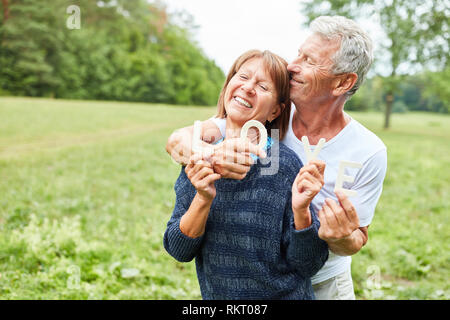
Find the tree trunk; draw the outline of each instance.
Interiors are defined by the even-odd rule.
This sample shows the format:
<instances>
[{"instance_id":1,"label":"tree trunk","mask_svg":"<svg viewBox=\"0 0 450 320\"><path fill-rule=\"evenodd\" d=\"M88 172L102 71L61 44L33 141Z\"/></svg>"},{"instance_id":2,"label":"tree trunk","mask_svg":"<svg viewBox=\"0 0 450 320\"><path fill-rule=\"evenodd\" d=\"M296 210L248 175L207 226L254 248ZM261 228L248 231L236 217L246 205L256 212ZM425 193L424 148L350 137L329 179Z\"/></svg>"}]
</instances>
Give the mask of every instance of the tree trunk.
<instances>
[{"instance_id":1,"label":"tree trunk","mask_svg":"<svg viewBox=\"0 0 450 320\"><path fill-rule=\"evenodd\" d=\"M388 129L390 125L390 116L392 112L392 107L394 98L393 93L390 89L387 94L386 97L385 101L386 101L385 120L384 125L384 129Z\"/></svg>"},{"instance_id":2,"label":"tree trunk","mask_svg":"<svg viewBox=\"0 0 450 320\"><path fill-rule=\"evenodd\" d=\"M2 0L3 10L3 23L4 23L8 20L9 16L9 5L8 0Z\"/></svg>"}]
</instances>

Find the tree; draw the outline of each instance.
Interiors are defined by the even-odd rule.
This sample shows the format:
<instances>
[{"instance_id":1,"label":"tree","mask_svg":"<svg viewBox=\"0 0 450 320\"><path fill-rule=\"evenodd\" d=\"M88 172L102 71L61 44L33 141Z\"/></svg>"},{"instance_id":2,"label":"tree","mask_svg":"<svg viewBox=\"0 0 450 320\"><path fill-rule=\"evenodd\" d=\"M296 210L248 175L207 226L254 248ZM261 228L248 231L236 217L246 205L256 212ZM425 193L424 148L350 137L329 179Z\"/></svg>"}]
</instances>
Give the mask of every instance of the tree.
<instances>
[{"instance_id":1,"label":"tree","mask_svg":"<svg viewBox=\"0 0 450 320\"><path fill-rule=\"evenodd\" d=\"M181 27L166 11L162 2L150 3L146 0L104 0L100 1L82 0L51 0L42 5L42 1L30 0L1 0L0 5L0 93L33 96L47 96L59 98L117 100L168 103L212 105L216 103L224 77L223 72L213 61L209 59L192 39L191 30L192 21L183 21ZM66 11L69 4L78 5L81 11L81 29L70 29L65 26L69 16Z\"/></svg>"},{"instance_id":2,"label":"tree","mask_svg":"<svg viewBox=\"0 0 450 320\"><path fill-rule=\"evenodd\" d=\"M442 102L442 108L445 111L450 112L450 85L449 87L450 79L450 66L447 66L443 71L439 72L429 72L425 75L426 79L429 84L425 90L425 96L430 97L438 97Z\"/></svg>"},{"instance_id":3,"label":"tree","mask_svg":"<svg viewBox=\"0 0 450 320\"><path fill-rule=\"evenodd\" d=\"M51 93L51 87L57 84L59 80L55 77L53 63L57 60L58 40L61 28L57 28L57 17L55 13L55 8L60 0L44 6L38 2L30 0L2 2L4 15L0 30L1 36L0 53L2 65L0 67L3 83L7 83L7 90L27 95L47 95Z\"/></svg>"},{"instance_id":4,"label":"tree","mask_svg":"<svg viewBox=\"0 0 450 320\"><path fill-rule=\"evenodd\" d=\"M9 1L7 0L2 0L3 12L3 21L4 21L8 20L9 16Z\"/></svg>"},{"instance_id":5,"label":"tree","mask_svg":"<svg viewBox=\"0 0 450 320\"><path fill-rule=\"evenodd\" d=\"M319 15L342 15L358 21L364 19L379 23L384 32L385 40L381 45L379 57L388 57L387 61L377 61L388 67L388 75L384 77L384 85L386 89L385 100L386 107L385 114L384 128L388 128L395 94L404 75L427 68L438 70L443 69L448 59L450 32L449 24L450 18L450 0L435 1L430 0L304 0L301 12L308 16L307 24Z\"/></svg>"}]
</instances>

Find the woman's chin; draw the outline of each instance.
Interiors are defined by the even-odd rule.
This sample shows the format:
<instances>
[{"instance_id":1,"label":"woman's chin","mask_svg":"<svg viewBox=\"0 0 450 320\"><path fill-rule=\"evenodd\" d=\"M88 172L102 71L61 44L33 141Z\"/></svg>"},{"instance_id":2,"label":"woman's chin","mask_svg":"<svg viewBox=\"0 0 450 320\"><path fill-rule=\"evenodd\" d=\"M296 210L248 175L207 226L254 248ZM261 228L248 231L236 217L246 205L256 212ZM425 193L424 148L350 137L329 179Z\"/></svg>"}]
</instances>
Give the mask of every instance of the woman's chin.
<instances>
[{"instance_id":1,"label":"woman's chin","mask_svg":"<svg viewBox=\"0 0 450 320\"><path fill-rule=\"evenodd\" d=\"M242 117L234 117L227 114L226 121L227 138L228 137L240 137L241 131L242 128L247 121L246 119L242 119Z\"/></svg>"},{"instance_id":2,"label":"woman's chin","mask_svg":"<svg viewBox=\"0 0 450 320\"><path fill-rule=\"evenodd\" d=\"M230 122L236 127L241 127L248 121L252 118L242 117L242 115L238 116L229 115L228 113L227 117Z\"/></svg>"},{"instance_id":3,"label":"woman's chin","mask_svg":"<svg viewBox=\"0 0 450 320\"><path fill-rule=\"evenodd\" d=\"M251 115L250 114L246 114L239 110L232 110L234 109L227 111L227 118L235 124L239 124L242 126L248 121L252 119Z\"/></svg>"}]
</instances>

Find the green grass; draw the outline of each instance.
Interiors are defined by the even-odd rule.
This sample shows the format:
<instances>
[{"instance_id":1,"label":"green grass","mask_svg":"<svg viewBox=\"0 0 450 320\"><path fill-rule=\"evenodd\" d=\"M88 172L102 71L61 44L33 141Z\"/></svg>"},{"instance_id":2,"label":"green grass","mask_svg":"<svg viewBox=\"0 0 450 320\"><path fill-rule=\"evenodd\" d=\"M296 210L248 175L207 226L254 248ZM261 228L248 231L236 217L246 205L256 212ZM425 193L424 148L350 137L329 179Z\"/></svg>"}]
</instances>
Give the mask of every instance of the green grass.
<instances>
[{"instance_id":1,"label":"green grass","mask_svg":"<svg viewBox=\"0 0 450 320\"><path fill-rule=\"evenodd\" d=\"M204 119L214 114L215 108L105 102L12 98L0 98L0 299L201 299L193 263L178 263L167 254L162 245L162 237L174 203L173 185L179 173L179 166L172 162L164 149L167 137L176 128L191 124L197 119ZM357 299L449 299L449 238L450 116L416 113L392 116L392 130L381 131L382 115L375 113L351 113L384 141L388 148L388 170L383 193L369 231L369 242L353 259L352 269Z\"/></svg>"}]
</instances>

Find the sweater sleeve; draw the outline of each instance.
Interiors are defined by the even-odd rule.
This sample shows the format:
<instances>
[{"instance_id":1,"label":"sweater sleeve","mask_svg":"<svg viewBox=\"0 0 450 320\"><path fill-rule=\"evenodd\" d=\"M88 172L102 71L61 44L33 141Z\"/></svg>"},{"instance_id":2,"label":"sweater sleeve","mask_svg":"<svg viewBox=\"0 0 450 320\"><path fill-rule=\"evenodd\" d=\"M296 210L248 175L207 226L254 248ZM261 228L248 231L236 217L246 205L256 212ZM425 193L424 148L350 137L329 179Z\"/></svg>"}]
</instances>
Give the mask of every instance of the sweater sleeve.
<instances>
[{"instance_id":1,"label":"sweater sleeve","mask_svg":"<svg viewBox=\"0 0 450 320\"><path fill-rule=\"evenodd\" d=\"M164 247L169 254L177 260L181 262L189 262L195 257L202 243L203 235L197 238L191 238L183 234L180 229L180 220L189 208L195 195L196 190L195 189L188 179L184 171L184 167L182 167L181 172L175 184L176 201L174 209L171 217L167 224L167 227L163 239Z\"/></svg>"},{"instance_id":2,"label":"sweater sleeve","mask_svg":"<svg viewBox=\"0 0 450 320\"><path fill-rule=\"evenodd\" d=\"M320 223L314 209L310 206L312 221L311 225L307 228L300 230L295 230L292 207L290 204L285 213L285 232L288 233L286 237L287 239L286 244L287 260L303 277L308 278L316 274L325 263L328 258L328 246L326 242L319 238L318 233Z\"/></svg>"},{"instance_id":3,"label":"sweater sleeve","mask_svg":"<svg viewBox=\"0 0 450 320\"><path fill-rule=\"evenodd\" d=\"M290 187L286 194L287 199L284 212L283 225L283 244L287 260L290 265L295 268L302 277L308 278L316 274L325 263L328 258L328 246L326 242L319 238L318 233L320 222L312 206L310 204L311 219L312 223L309 227L301 230L295 230L294 217L292 206L292 193ZM289 166L284 166L285 170L283 170L285 184L291 187L298 172L303 165L297 157L286 157L290 164Z\"/></svg>"}]
</instances>

